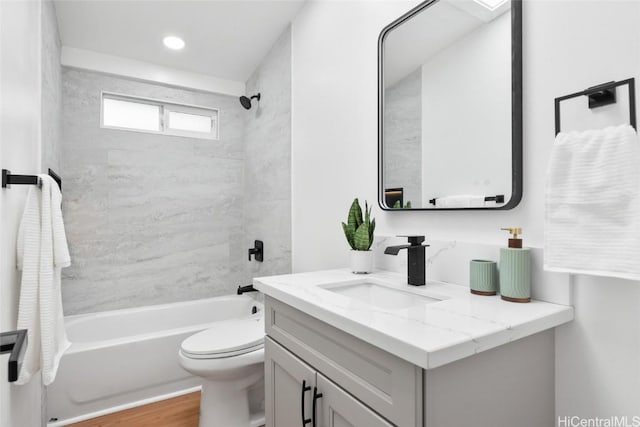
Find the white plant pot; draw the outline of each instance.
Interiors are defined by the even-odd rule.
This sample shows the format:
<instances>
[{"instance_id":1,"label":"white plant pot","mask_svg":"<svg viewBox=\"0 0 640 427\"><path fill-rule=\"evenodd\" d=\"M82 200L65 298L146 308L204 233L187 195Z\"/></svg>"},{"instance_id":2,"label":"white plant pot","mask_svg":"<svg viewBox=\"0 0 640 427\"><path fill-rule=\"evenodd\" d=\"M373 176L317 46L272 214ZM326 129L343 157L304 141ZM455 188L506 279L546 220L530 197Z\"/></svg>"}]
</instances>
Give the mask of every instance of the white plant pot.
<instances>
[{"instance_id":1,"label":"white plant pot","mask_svg":"<svg viewBox=\"0 0 640 427\"><path fill-rule=\"evenodd\" d=\"M371 273L373 269L373 251L363 251L351 250L350 263L351 271L356 274L364 274Z\"/></svg>"}]
</instances>

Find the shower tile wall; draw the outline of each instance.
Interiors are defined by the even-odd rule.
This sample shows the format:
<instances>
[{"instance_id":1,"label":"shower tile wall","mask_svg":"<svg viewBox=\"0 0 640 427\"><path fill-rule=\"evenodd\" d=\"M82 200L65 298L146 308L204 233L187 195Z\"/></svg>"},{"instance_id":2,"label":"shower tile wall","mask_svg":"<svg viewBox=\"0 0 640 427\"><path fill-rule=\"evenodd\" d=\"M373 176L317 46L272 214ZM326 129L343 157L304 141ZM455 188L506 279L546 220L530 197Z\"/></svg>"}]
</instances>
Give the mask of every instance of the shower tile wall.
<instances>
[{"instance_id":1,"label":"shower tile wall","mask_svg":"<svg viewBox=\"0 0 640 427\"><path fill-rule=\"evenodd\" d=\"M422 67L419 68L389 88L385 92L385 149L384 153L385 179L386 188L404 187L404 203L411 201L413 207L422 207L422 142L421 138L422 104L421 81Z\"/></svg>"},{"instance_id":2,"label":"shower tile wall","mask_svg":"<svg viewBox=\"0 0 640 427\"><path fill-rule=\"evenodd\" d=\"M244 126L246 111L242 109L236 97L195 92L134 81L95 73L63 68L63 124L62 167L64 195L63 207L73 266L63 270L63 304L66 315L194 299L231 293L242 276L247 250L238 244L243 238L242 216L243 212ZM156 135L100 128L100 98L102 90L189 104L220 108L220 140L216 141Z\"/></svg>"},{"instance_id":3,"label":"shower tile wall","mask_svg":"<svg viewBox=\"0 0 640 427\"><path fill-rule=\"evenodd\" d=\"M248 96L260 92L262 96L260 102L247 111L245 134L245 193L244 216L244 249L252 247L255 239L263 240L265 244L264 263L255 262L247 263L244 272L244 282L249 284L253 277L291 273L291 32L289 27L283 33L246 83L246 89Z\"/></svg>"}]
</instances>

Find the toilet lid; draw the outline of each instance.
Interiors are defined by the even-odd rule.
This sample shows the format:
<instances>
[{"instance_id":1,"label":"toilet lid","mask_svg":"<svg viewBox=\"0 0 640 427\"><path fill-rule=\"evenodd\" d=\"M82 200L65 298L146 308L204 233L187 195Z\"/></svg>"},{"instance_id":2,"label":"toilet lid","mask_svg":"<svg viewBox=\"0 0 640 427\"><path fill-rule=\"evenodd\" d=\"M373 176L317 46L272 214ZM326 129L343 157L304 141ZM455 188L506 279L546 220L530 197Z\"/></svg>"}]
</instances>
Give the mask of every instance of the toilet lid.
<instances>
[{"instance_id":1,"label":"toilet lid","mask_svg":"<svg viewBox=\"0 0 640 427\"><path fill-rule=\"evenodd\" d=\"M216 322L211 328L195 334L186 339L182 343L181 348L184 353L196 356L215 355L219 355L224 354L229 356L241 354L261 348L264 342L264 325L263 318L253 318L251 319L242 319Z\"/></svg>"}]
</instances>

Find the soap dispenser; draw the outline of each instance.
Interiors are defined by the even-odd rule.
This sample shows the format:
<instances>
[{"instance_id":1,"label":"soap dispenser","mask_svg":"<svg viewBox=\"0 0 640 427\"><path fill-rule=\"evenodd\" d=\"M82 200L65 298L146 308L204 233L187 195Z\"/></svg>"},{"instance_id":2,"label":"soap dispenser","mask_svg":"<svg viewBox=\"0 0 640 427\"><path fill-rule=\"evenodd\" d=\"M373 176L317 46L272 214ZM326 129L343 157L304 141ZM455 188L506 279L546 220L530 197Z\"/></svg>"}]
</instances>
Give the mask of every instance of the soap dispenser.
<instances>
[{"instance_id":1,"label":"soap dispenser","mask_svg":"<svg viewBox=\"0 0 640 427\"><path fill-rule=\"evenodd\" d=\"M512 227L501 229L509 232L511 236L508 241L508 247L500 249L499 273L501 298L506 301L522 303L530 302L531 298L530 257L529 248L522 248L522 239L518 237L522 232L522 228Z\"/></svg>"}]
</instances>

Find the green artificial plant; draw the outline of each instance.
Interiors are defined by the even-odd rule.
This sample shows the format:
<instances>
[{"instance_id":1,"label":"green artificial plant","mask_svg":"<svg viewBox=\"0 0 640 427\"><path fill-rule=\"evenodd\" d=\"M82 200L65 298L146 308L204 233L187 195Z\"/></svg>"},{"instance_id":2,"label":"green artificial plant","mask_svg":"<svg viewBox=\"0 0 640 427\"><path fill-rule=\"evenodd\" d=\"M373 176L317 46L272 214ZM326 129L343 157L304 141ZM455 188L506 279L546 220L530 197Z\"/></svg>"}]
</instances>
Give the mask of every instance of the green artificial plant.
<instances>
[{"instance_id":1,"label":"green artificial plant","mask_svg":"<svg viewBox=\"0 0 640 427\"><path fill-rule=\"evenodd\" d=\"M363 220L363 214L358 199L355 198L349 210L347 223L342 222L342 227L346 238L351 248L357 251L368 251L373 243L375 226L375 219L371 217L371 209L365 200L365 214Z\"/></svg>"}]
</instances>

